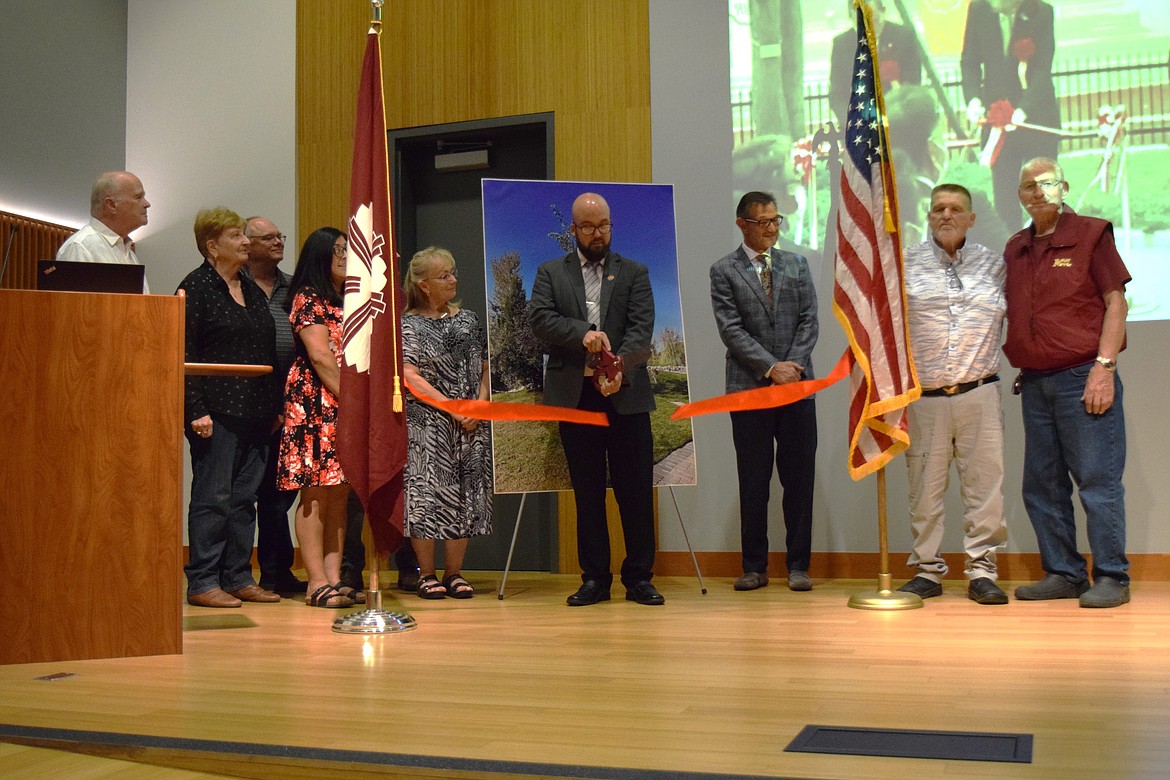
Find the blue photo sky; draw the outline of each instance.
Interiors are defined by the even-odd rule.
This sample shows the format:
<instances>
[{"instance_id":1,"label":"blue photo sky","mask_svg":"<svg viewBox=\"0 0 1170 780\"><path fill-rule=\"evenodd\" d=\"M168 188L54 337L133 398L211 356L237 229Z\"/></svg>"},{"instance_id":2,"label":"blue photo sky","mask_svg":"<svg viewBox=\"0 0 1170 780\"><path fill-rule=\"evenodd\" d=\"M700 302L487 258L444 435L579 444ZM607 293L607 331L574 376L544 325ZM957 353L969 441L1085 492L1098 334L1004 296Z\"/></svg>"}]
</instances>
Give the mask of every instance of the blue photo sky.
<instances>
[{"instance_id":1,"label":"blue photo sky","mask_svg":"<svg viewBox=\"0 0 1170 780\"><path fill-rule=\"evenodd\" d=\"M490 297L494 285L490 272L490 261L509 252L519 252L524 289L529 298L537 267L543 262L564 256L565 252L549 233L559 233L563 226L551 207L554 203L562 215L566 227L571 220L571 206L576 197L585 192L596 192L609 203L614 226L610 250L648 266L655 302L655 336L667 326L682 334L682 326L672 185L483 179L483 196L486 288Z\"/></svg>"}]
</instances>

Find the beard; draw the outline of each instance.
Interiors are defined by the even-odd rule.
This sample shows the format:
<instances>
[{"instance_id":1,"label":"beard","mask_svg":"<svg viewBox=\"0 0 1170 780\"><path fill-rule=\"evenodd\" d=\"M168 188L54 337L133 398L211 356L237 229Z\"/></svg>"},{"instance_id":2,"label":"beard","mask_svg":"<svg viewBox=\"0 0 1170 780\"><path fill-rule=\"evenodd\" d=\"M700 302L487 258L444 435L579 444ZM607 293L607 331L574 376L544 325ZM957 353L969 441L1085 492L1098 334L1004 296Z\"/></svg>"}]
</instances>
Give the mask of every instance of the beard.
<instances>
[{"instance_id":1,"label":"beard","mask_svg":"<svg viewBox=\"0 0 1170 780\"><path fill-rule=\"evenodd\" d=\"M582 255L590 262L602 262L604 259L609 247L609 242L601 238L595 237L589 244L585 244L578 241L578 248Z\"/></svg>"}]
</instances>

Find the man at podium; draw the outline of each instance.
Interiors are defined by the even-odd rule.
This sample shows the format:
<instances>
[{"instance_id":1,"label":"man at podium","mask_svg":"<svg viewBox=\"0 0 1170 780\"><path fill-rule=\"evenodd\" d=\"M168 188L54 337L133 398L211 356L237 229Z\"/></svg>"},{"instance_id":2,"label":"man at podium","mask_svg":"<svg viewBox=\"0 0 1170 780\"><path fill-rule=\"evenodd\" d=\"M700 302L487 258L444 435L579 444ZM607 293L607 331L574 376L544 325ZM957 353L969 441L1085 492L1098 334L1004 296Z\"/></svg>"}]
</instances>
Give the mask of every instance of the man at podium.
<instances>
[{"instance_id":1,"label":"man at podium","mask_svg":"<svg viewBox=\"0 0 1170 780\"><path fill-rule=\"evenodd\" d=\"M101 174L95 182L91 192L91 221L75 233L60 247L56 257L57 261L140 264L129 236L131 232L147 224L150 204L146 198L143 185L137 176L127 171L114 171ZM143 292L149 294L149 287L144 277Z\"/></svg>"}]
</instances>

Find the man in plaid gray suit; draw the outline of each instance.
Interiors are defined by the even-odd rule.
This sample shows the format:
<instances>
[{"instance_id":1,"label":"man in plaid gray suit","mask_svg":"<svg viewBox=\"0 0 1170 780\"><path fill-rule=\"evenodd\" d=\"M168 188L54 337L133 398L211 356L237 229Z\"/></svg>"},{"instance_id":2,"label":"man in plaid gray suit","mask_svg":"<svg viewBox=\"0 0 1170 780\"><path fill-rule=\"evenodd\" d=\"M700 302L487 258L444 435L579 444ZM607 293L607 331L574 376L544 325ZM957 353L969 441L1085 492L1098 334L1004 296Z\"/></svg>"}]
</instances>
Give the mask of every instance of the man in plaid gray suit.
<instances>
[{"instance_id":1,"label":"man in plaid gray suit","mask_svg":"<svg viewBox=\"0 0 1170 780\"><path fill-rule=\"evenodd\" d=\"M713 265L710 272L713 313L722 339L726 346L726 391L733 392L814 378L811 355L818 336L816 295L806 258L774 248L782 221L772 193L747 192L736 209L736 223L743 235L743 244ZM735 590L754 590L768 584L768 504L773 462L783 490L782 506L786 530L786 559L789 588L800 592L812 589L809 570L817 429L814 398L810 397L787 406L730 413L739 482L743 574L734 583Z\"/></svg>"}]
</instances>

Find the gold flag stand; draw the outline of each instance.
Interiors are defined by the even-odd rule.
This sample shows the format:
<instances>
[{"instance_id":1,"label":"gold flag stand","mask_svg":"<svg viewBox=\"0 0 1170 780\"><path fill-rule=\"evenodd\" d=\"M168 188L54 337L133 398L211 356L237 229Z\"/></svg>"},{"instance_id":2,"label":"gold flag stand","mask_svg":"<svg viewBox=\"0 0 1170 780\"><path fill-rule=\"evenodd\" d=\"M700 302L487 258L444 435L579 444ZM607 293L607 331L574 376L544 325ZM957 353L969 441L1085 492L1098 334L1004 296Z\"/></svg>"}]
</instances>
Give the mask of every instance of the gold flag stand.
<instances>
[{"instance_id":1,"label":"gold flag stand","mask_svg":"<svg viewBox=\"0 0 1170 780\"><path fill-rule=\"evenodd\" d=\"M880 546L880 571L878 575L878 590L874 592L866 592L855 594L849 598L848 606L852 608L871 610L887 610L891 611L914 609L923 607L923 600L916 594L891 590L887 536L886 483L885 467L881 467L877 472L879 542Z\"/></svg>"}]
</instances>

